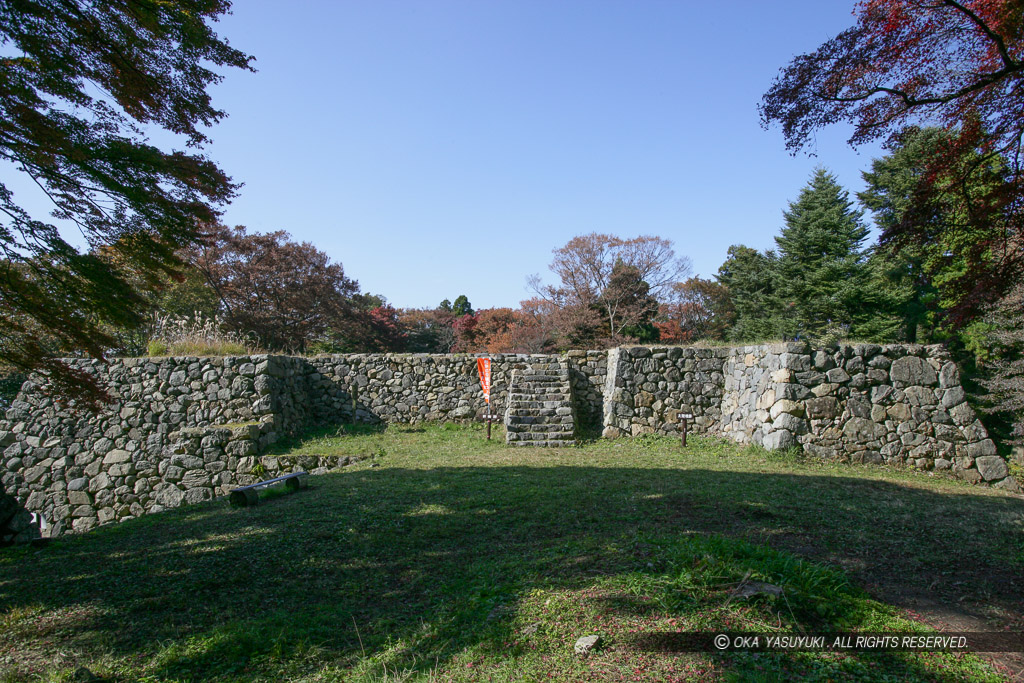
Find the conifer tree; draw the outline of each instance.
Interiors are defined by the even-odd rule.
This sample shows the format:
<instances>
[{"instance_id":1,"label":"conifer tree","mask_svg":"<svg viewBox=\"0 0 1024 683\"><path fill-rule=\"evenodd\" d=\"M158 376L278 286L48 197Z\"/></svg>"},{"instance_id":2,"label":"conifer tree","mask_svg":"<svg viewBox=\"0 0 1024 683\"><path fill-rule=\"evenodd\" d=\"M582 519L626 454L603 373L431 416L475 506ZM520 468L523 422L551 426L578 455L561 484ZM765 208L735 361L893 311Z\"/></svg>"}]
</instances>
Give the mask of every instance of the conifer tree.
<instances>
[{"instance_id":1,"label":"conifer tree","mask_svg":"<svg viewBox=\"0 0 1024 683\"><path fill-rule=\"evenodd\" d=\"M732 245L728 251L728 258L719 269L716 279L727 289L736 319L726 335L731 342L760 342L785 337L782 314L777 291L778 285L777 256L771 251L764 253L742 245Z\"/></svg>"},{"instance_id":2,"label":"conifer tree","mask_svg":"<svg viewBox=\"0 0 1024 683\"><path fill-rule=\"evenodd\" d=\"M862 212L855 209L849 195L829 172L819 168L784 215L786 225L775 239L778 247L778 289L785 316L786 336L819 338L839 334L843 336L876 336L874 328L865 335L871 316L880 308L879 291L872 283L872 272L867 263L869 253L863 246L869 232L862 220Z\"/></svg>"}]
</instances>

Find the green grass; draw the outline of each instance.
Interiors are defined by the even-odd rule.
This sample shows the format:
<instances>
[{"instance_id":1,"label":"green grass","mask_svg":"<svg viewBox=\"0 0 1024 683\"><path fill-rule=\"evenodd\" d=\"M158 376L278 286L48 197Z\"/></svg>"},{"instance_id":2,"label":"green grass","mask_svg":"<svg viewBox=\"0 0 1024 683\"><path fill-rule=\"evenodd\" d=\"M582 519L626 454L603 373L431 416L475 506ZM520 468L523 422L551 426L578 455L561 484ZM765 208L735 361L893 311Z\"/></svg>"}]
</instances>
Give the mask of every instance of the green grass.
<instances>
[{"instance_id":1,"label":"green grass","mask_svg":"<svg viewBox=\"0 0 1024 683\"><path fill-rule=\"evenodd\" d=\"M1022 627L1020 577L1024 572L1024 500L926 473L816 463L793 453L773 454L694 437L685 451L675 439L648 436L556 450L506 448L499 428L492 442L483 440L483 426L430 425L418 427L350 427L279 445L279 453L372 456L338 472L312 479L309 489L266 499L254 508L231 508L225 499L155 515L39 547L0 552L0 681L67 680L83 665L101 679L125 681L662 680L1005 680L988 663L973 655L894 653L654 653L629 646L636 634L678 630L919 630L924 628L915 612L894 608L923 596L950 608L981 610L993 627ZM736 598L730 590L745 579L782 586L783 597ZM577 637L600 634L604 644L587 659L572 653Z\"/></svg>"}]
</instances>

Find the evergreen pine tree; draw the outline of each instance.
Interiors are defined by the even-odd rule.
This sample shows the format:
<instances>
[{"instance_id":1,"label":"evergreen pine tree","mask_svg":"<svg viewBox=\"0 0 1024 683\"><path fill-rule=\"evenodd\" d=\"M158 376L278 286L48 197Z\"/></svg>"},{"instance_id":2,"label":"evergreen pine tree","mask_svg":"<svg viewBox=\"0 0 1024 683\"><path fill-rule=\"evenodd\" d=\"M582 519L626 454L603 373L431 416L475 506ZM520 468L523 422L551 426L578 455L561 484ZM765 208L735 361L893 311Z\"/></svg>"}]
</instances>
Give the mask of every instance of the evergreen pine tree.
<instances>
[{"instance_id":1,"label":"evergreen pine tree","mask_svg":"<svg viewBox=\"0 0 1024 683\"><path fill-rule=\"evenodd\" d=\"M727 289L735 315L735 321L727 333L728 340L736 342L760 342L784 337L786 332L778 297L778 260L774 252L761 253L754 249L741 245L732 245L728 251L728 258L719 269L716 279Z\"/></svg>"},{"instance_id":2,"label":"evergreen pine tree","mask_svg":"<svg viewBox=\"0 0 1024 683\"><path fill-rule=\"evenodd\" d=\"M869 233L862 219L862 212L853 208L849 195L829 172L819 168L784 216L786 225L775 239L778 247L778 291L786 322L786 337L819 338L830 336L879 337L880 331L871 318L883 307L867 261L870 252L862 247Z\"/></svg>"}]
</instances>

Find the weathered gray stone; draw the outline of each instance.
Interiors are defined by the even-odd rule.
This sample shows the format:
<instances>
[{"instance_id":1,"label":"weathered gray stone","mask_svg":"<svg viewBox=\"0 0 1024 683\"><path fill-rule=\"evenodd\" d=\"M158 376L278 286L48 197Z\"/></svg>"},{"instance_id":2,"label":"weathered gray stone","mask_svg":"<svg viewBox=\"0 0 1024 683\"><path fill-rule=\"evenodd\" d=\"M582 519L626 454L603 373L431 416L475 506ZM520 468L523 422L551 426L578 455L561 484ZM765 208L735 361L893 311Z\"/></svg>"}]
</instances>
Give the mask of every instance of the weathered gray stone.
<instances>
[{"instance_id":1,"label":"weathered gray stone","mask_svg":"<svg viewBox=\"0 0 1024 683\"><path fill-rule=\"evenodd\" d=\"M67 490L72 491L85 491L88 487L89 481L89 477L79 477L69 481L67 485Z\"/></svg>"},{"instance_id":2,"label":"weathered gray stone","mask_svg":"<svg viewBox=\"0 0 1024 683\"><path fill-rule=\"evenodd\" d=\"M962 426L970 424L975 418L974 413L967 403L962 403L948 410L950 416L955 424Z\"/></svg>"},{"instance_id":3,"label":"weathered gray stone","mask_svg":"<svg viewBox=\"0 0 1024 683\"><path fill-rule=\"evenodd\" d=\"M931 386L936 384L937 376L934 370L927 362L915 356L904 356L893 361L890 371L890 376L894 384L899 388L910 386Z\"/></svg>"},{"instance_id":4,"label":"weathered gray stone","mask_svg":"<svg viewBox=\"0 0 1024 683\"><path fill-rule=\"evenodd\" d=\"M185 473L181 481L181 486L188 489L204 487L208 487L212 485L210 473L203 470L190 470Z\"/></svg>"},{"instance_id":5,"label":"weathered gray stone","mask_svg":"<svg viewBox=\"0 0 1024 683\"><path fill-rule=\"evenodd\" d=\"M914 406L931 406L936 404L937 400L933 390L929 388L918 386L911 386L906 388L904 393L907 401Z\"/></svg>"},{"instance_id":6,"label":"weathered gray stone","mask_svg":"<svg viewBox=\"0 0 1024 683\"><path fill-rule=\"evenodd\" d=\"M810 399L806 402L807 416L812 419L834 419L839 412L837 399L830 397L821 397L819 398Z\"/></svg>"},{"instance_id":7,"label":"weathered gray stone","mask_svg":"<svg viewBox=\"0 0 1024 683\"><path fill-rule=\"evenodd\" d=\"M591 635L589 636L581 637L574 643L574 652L579 655L588 655L600 645L602 639L597 635Z\"/></svg>"},{"instance_id":8,"label":"weathered gray stone","mask_svg":"<svg viewBox=\"0 0 1024 683\"><path fill-rule=\"evenodd\" d=\"M184 499L184 492L176 486L172 484L159 484L154 490L154 501L165 508L172 508L180 506Z\"/></svg>"},{"instance_id":9,"label":"weathered gray stone","mask_svg":"<svg viewBox=\"0 0 1024 683\"><path fill-rule=\"evenodd\" d=\"M939 375L939 384L941 388L950 388L959 387L960 383L960 377L959 372L955 364L951 362L948 362L943 365Z\"/></svg>"},{"instance_id":10,"label":"weathered gray stone","mask_svg":"<svg viewBox=\"0 0 1024 683\"><path fill-rule=\"evenodd\" d=\"M112 483L106 472L100 472L90 480L88 490L93 493L112 487Z\"/></svg>"},{"instance_id":11,"label":"weathered gray stone","mask_svg":"<svg viewBox=\"0 0 1024 683\"><path fill-rule=\"evenodd\" d=\"M985 440L967 445L967 451L969 456L976 458L980 456L991 456L996 454L997 450L995 444L989 439L985 439Z\"/></svg>"},{"instance_id":12,"label":"weathered gray stone","mask_svg":"<svg viewBox=\"0 0 1024 683\"><path fill-rule=\"evenodd\" d=\"M119 449L113 449L104 456L103 461L105 465L124 463L131 461L131 454L127 451Z\"/></svg>"},{"instance_id":13,"label":"weathered gray stone","mask_svg":"<svg viewBox=\"0 0 1024 683\"><path fill-rule=\"evenodd\" d=\"M1022 493L1022 489L1018 482L1012 477L1008 477L999 481L998 481L993 484L993 488L1001 489L1013 493Z\"/></svg>"},{"instance_id":14,"label":"weathered gray stone","mask_svg":"<svg viewBox=\"0 0 1024 683\"><path fill-rule=\"evenodd\" d=\"M774 429L788 431L794 434L803 434L807 432L807 424L805 420L801 418L788 413L780 413L773 421L772 425Z\"/></svg>"},{"instance_id":15,"label":"weathered gray stone","mask_svg":"<svg viewBox=\"0 0 1024 683\"><path fill-rule=\"evenodd\" d=\"M875 441L882 438L885 433L884 427L864 418L853 417L848 420L843 428L844 435L854 443L867 443Z\"/></svg>"},{"instance_id":16,"label":"weathered gray stone","mask_svg":"<svg viewBox=\"0 0 1024 683\"><path fill-rule=\"evenodd\" d=\"M184 503L189 504L195 504L210 500L212 500L214 496L212 488L193 488L185 492L184 499Z\"/></svg>"},{"instance_id":17,"label":"weathered gray stone","mask_svg":"<svg viewBox=\"0 0 1024 683\"><path fill-rule=\"evenodd\" d=\"M985 481L993 481L1005 478L1009 473L1006 461L1001 457L994 455L987 455L975 458L975 466Z\"/></svg>"},{"instance_id":18,"label":"weathered gray stone","mask_svg":"<svg viewBox=\"0 0 1024 683\"><path fill-rule=\"evenodd\" d=\"M849 381L851 377L849 373L842 368L836 367L825 373L830 383L841 384Z\"/></svg>"},{"instance_id":19,"label":"weathered gray stone","mask_svg":"<svg viewBox=\"0 0 1024 683\"><path fill-rule=\"evenodd\" d=\"M943 407L948 409L963 403L966 399L966 394L962 387L956 386L945 390L943 393L941 403Z\"/></svg>"},{"instance_id":20,"label":"weathered gray stone","mask_svg":"<svg viewBox=\"0 0 1024 683\"><path fill-rule=\"evenodd\" d=\"M777 400L770 410L770 417L774 420L781 414L786 413L802 417L805 413L805 409L802 403L785 399Z\"/></svg>"},{"instance_id":21,"label":"weathered gray stone","mask_svg":"<svg viewBox=\"0 0 1024 683\"><path fill-rule=\"evenodd\" d=\"M798 444L792 432L785 429L779 429L764 436L762 443L763 447L768 450L784 450Z\"/></svg>"}]
</instances>

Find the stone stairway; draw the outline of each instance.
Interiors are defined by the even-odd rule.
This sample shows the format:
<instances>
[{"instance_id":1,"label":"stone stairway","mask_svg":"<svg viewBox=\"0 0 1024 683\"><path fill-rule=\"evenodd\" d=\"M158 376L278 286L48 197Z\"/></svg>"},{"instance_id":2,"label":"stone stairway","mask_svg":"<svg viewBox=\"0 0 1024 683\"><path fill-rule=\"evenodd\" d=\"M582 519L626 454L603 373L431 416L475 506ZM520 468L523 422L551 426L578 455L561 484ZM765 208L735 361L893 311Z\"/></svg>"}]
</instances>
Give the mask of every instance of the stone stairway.
<instances>
[{"instance_id":1,"label":"stone stairway","mask_svg":"<svg viewBox=\"0 0 1024 683\"><path fill-rule=\"evenodd\" d=\"M575 413L568 364L561 362L540 368L529 368L514 371L511 378L508 403L504 418L507 444L515 446L558 447L575 445Z\"/></svg>"}]
</instances>

